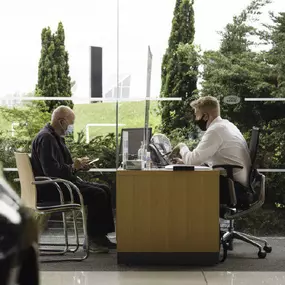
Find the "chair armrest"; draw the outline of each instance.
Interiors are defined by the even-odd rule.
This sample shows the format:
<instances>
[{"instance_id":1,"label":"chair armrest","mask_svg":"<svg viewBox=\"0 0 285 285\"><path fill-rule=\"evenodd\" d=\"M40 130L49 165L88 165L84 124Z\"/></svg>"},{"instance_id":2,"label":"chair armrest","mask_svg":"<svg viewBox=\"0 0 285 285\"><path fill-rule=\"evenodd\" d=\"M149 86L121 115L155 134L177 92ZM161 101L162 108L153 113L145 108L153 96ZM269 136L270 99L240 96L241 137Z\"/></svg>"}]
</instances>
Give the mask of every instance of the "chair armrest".
<instances>
[{"instance_id":1,"label":"chair armrest","mask_svg":"<svg viewBox=\"0 0 285 285\"><path fill-rule=\"evenodd\" d=\"M70 196L71 203L74 203L74 196L71 188L73 187L77 193L79 197L81 204L81 200L82 196L79 190L72 182L62 179L54 178L43 176L39 176L35 177L35 181L32 182L32 184L36 185L53 184L55 185L58 191L60 196L60 200L61 204L64 204L64 198L62 190L58 183L63 183L67 188L69 192ZM17 178L13 180L16 182L20 182L20 180L21 179ZM74 188L75 186L77 189L77 190Z\"/></svg>"},{"instance_id":2,"label":"chair armrest","mask_svg":"<svg viewBox=\"0 0 285 285\"><path fill-rule=\"evenodd\" d=\"M32 181L32 184L37 184L33 182L36 182L37 180L41 180L43 183L41 184L51 184L51 183L55 185L58 192L59 192L60 200L61 204L64 204L64 198L62 190L59 185L55 182L51 182L54 181L49 177L39 176L34 178L36 181ZM14 178L14 182L20 182L20 178L16 178L15 180Z\"/></svg>"},{"instance_id":3,"label":"chair armrest","mask_svg":"<svg viewBox=\"0 0 285 285\"><path fill-rule=\"evenodd\" d=\"M221 168L225 169L227 173L228 183L229 193L230 197L231 207L235 207L237 204L237 200L235 188L234 181L234 174L233 170L236 169L243 169L243 166L239 165L225 164L221 164L219 165L214 165L212 168L214 169Z\"/></svg>"},{"instance_id":4,"label":"chair armrest","mask_svg":"<svg viewBox=\"0 0 285 285\"><path fill-rule=\"evenodd\" d=\"M64 197L61 187L57 184L59 183L53 182L53 179L49 177L42 176L38 176L33 179L37 180L33 182L35 182L39 181L39 180L43 182L42 184L54 184L56 186L58 193L59 191L60 200L61 204L64 204L65 200L64 202ZM32 182L32 184L33 184L37 185L36 184Z\"/></svg>"},{"instance_id":5,"label":"chair armrest","mask_svg":"<svg viewBox=\"0 0 285 285\"><path fill-rule=\"evenodd\" d=\"M71 182L70 181L58 178L52 179L50 178L48 178L52 180L42 181L33 181L32 184L37 185L41 185L51 183L55 184L62 183L65 185L66 185L70 192L71 196L72 200L73 198L73 196L71 188L73 188L77 194L79 198L81 206L84 207L84 202L83 197L80 191L76 185Z\"/></svg>"},{"instance_id":6,"label":"chair armrest","mask_svg":"<svg viewBox=\"0 0 285 285\"><path fill-rule=\"evenodd\" d=\"M224 168L225 170L229 169L233 169L237 168L239 169L243 169L243 166L237 165L216 165L212 166L213 169L218 168Z\"/></svg>"},{"instance_id":7,"label":"chair armrest","mask_svg":"<svg viewBox=\"0 0 285 285\"><path fill-rule=\"evenodd\" d=\"M237 200L235 188L234 181L232 179L228 178L228 184L229 194L230 198L231 206L235 207L237 204Z\"/></svg>"},{"instance_id":8,"label":"chair armrest","mask_svg":"<svg viewBox=\"0 0 285 285\"><path fill-rule=\"evenodd\" d=\"M233 179L233 170L236 169L243 169L243 166L237 165L216 165L212 166L212 169L223 168L225 171L226 169L227 176L228 178Z\"/></svg>"},{"instance_id":9,"label":"chair armrest","mask_svg":"<svg viewBox=\"0 0 285 285\"><path fill-rule=\"evenodd\" d=\"M70 202L73 203L74 203L74 198L72 190L69 185L70 184L68 184L64 182L61 182L65 185L69 192L70 196ZM44 180L55 181L53 180L57 179L59 178L51 177L39 176L34 178L36 179L34 180ZM58 187L60 187L59 184Z\"/></svg>"},{"instance_id":10,"label":"chair armrest","mask_svg":"<svg viewBox=\"0 0 285 285\"><path fill-rule=\"evenodd\" d=\"M237 165L231 165L227 164L225 165L216 165L212 166L212 169L222 168L222 169L226 170L226 172L228 180L228 185L231 207L235 207L237 204L237 199L236 195L234 182L233 175L233 170L236 169L243 169L243 166Z\"/></svg>"}]
</instances>

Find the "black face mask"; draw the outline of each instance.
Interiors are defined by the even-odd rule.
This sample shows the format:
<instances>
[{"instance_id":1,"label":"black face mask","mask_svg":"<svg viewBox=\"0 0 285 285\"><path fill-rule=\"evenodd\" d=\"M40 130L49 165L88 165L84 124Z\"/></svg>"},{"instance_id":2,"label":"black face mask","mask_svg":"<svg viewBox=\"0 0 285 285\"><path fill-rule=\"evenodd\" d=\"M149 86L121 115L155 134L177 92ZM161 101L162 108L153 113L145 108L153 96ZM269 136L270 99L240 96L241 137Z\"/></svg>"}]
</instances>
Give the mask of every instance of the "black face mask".
<instances>
[{"instance_id":1,"label":"black face mask","mask_svg":"<svg viewBox=\"0 0 285 285\"><path fill-rule=\"evenodd\" d=\"M202 131L206 131L207 130L207 126L206 128L208 120L207 121L203 120L205 115L203 115L201 119L195 121L195 123Z\"/></svg>"}]
</instances>

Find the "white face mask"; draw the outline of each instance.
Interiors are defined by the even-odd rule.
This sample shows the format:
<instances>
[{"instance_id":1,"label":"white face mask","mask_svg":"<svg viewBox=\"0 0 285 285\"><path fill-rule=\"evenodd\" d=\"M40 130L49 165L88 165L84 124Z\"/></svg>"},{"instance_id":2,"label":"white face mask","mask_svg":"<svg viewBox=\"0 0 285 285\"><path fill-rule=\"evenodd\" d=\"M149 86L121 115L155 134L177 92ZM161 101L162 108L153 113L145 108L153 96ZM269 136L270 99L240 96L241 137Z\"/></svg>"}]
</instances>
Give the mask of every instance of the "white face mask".
<instances>
[{"instance_id":1,"label":"white face mask","mask_svg":"<svg viewBox=\"0 0 285 285\"><path fill-rule=\"evenodd\" d=\"M65 135L69 135L73 133L74 129L74 125L68 125L66 132L65 130Z\"/></svg>"}]
</instances>

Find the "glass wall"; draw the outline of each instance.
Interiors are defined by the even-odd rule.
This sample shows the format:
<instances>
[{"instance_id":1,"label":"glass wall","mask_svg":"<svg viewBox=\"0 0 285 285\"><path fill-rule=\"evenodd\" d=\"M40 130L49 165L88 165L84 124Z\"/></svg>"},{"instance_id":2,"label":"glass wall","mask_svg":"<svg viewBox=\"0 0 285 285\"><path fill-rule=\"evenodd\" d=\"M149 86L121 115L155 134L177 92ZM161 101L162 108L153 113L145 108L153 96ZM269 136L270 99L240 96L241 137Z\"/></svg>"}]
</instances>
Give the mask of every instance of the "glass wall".
<instances>
[{"instance_id":1,"label":"glass wall","mask_svg":"<svg viewBox=\"0 0 285 285\"><path fill-rule=\"evenodd\" d=\"M1 111L0 118L0 159L4 164L6 176L11 183L18 176L13 151L31 152L31 140L50 119L50 115L41 110L30 97L45 96L62 97L64 92L50 92L49 85L56 86L53 71L63 65L57 59L53 62L42 61L39 70L40 56L53 55L52 36L59 36L58 25L62 23L64 30L64 47L68 54L69 74L76 119L74 137L67 138L67 143L74 157L89 156L91 160L100 157L99 161L90 173L82 173L82 178L93 181L100 180L110 184L115 194L116 151L120 145L121 128L141 128L145 126L145 99L147 92L148 46L152 54L150 101L149 125L154 133L161 132L169 136L174 147L181 140L193 148L199 141L193 122L186 113L191 113L188 102L201 95L213 95L219 99L221 106L221 115L236 124L249 142L252 126L262 128L257 166L267 177L267 196L264 208L258 215L244 221L243 227L247 229L255 227L266 234L281 231L285 198L283 167L285 163L284 152L285 127L284 122L284 63L283 49L278 23L273 23L275 32L264 30L271 37L268 43L258 34L248 37L253 31L252 26L264 29L263 23L272 23L267 13L270 9L276 14L282 11L281 0L274 1L271 5L261 8L261 15L247 8L248 1L209 0L201 1L182 1L184 5L176 6L178 2L174 0L139 1L127 0L96 1L86 0L80 2L64 0L60 2L53 0L44 6L41 1L29 0L24 3L17 1L17 10L14 3L8 1L0 10L2 44L0 50L0 73L1 77L0 96ZM91 87L91 46L102 48L102 97L90 103ZM45 84L49 92L45 92L42 74L45 67L53 80ZM157 100L162 94L169 99L182 98L181 102L170 101L161 105ZM246 22L241 18L243 10L247 15ZM162 120L160 106L166 111ZM232 19L236 15L242 24ZM54 39L53 45L58 45Z\"/></svg>"},{"instance_id":2,"label":"glass wall","mask_svg":"<svg viewBox=\"0 0 285 285\"><path fill-rule=\"evenodd\" d=\"M281 26L283 15L274 24L274 32L265 29L263 24L273 23L267 12L272 11L277 15L283 9L281 1L277 0L271 4L259 7L251 7L249 1L196 1L192 10L192 1L184 1L181 7L176 7L177 1L145 1L141 2L120 0L120 48L119 61L120 75L130 78L130 92L124 96L134 99L146 96L147 48L149 44L153 54L153 60L151 82L151 98L160 97L165 91L169 97L182 97L184 102L193 100L198 95L213 95L219 99L221 106L221 115L238 126L249 143L252 128L258 126L261 130L257 161L257 167L266 177L266 200L264 208L236 225L242 229L261 234L277 234L282 232L283 210L285 204L284 169L285 158L283 154L285 137L284 113L285 109L284 94L284 62ZM188 137L197 138L196 134L191 137L191 132L195 132L193 125L185 115L185 108L181 114L173 101L168 103L168 113L173 123L176 119L176 115L184 119L183 123L188 128L185 133L182 127L173 128L174 124L169 124L173 129L169 132L166 127L156 128L166 121L155 114L159 103L151 100L150 125L156 132L165 132L170 137L173 144L183 141L193 148L200 140L189 142ZM144 111L139 112L134 106L139 102L120 103L119 122L132 126L143 126ZM165 57L166 74L161 74L162 61L168 47L169 54ZM192 92L194 88L189 82L195 77L198 91ZM263 30L262 35L268 35L271 41L265 41L256 30ZM127 113L132 114L132 122L127 122ZM191 27L192 19L196 24ZM130 103L130 108L123 107Z\"/></svg>"},{"instance_id":3,"label":"glass wall","mask_svg":"<svg viewBox=\"0 0 285 285\"><path fill-rule=\"evenodd\" d=\"M100 159L93 167L92 173L81 173L82 178L94 181L98 180L105 181L114 189L114 172L98 172L96 168L115 169L116 140L115 136L116 124L116 114L115 103L102 103L102 97L97 101L90 103L91 89L91 80L97 80L100 85L100 74L95 74L95 78L91 78L91 47L102 47L102 95L104 99L111 92L115 93L117 85L117 1L96 1L84 0L80 3L75 1L49 1L48 6L41 1L28 0L24 3L17 1L17 10L14 2L1 5L0 18L1 30L3 44L0 50L0 72L2 80L0 91L0 103L1 107L0 122L0 160L3 161L6 176L15 188L19 190L19 185L13 182L13 178L18 177L14 156L14 151L31 152L31 142L41 128L50 121L51 114L43 111L34 99L35 96L54 97L61 97L70 95L70 86L65 86L69 91L63 90L61 84L65 80L71 84L72 102L69 97L64 101L58 100L58 105L74 103L73 109L76 114L74 136L66 139L67 144L74 158L78 157L89 156L91 160L99 157ZM61 22L64 30L64 35L58 26ZM95 67L100 64L100 58L94 63ZM59 55L64 48L67 53ZM68 63L65 69L61 68ZM60 76L71 76L64 78Z\"/></svg>"}]
</instances>

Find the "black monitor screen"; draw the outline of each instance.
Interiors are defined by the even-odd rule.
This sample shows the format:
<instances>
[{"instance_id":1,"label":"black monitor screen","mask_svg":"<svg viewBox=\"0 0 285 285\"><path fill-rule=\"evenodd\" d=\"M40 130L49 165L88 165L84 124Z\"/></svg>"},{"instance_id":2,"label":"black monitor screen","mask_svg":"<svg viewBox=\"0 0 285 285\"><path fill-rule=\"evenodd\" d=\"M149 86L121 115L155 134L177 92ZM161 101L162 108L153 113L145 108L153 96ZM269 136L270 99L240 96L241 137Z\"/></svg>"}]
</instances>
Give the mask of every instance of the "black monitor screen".
<instances>
[{"instance_id":1,"label":"black monitor screen","mask_svg":"<svg viewBox=\"0 0 285 285\"><path fill-rule=\"evenodd\" d=\"M125 128L127 129L122 129L121 133L120 150L120 154L122 154L122 142L123 132L128 132L128 152L129 156L136 156L141 145L141 143L144 139L144 133L145 129L143 128ZM152 128L149 128L148 131L148 144L150 140L152 135Z\"/></svg>"}]
</instances>

